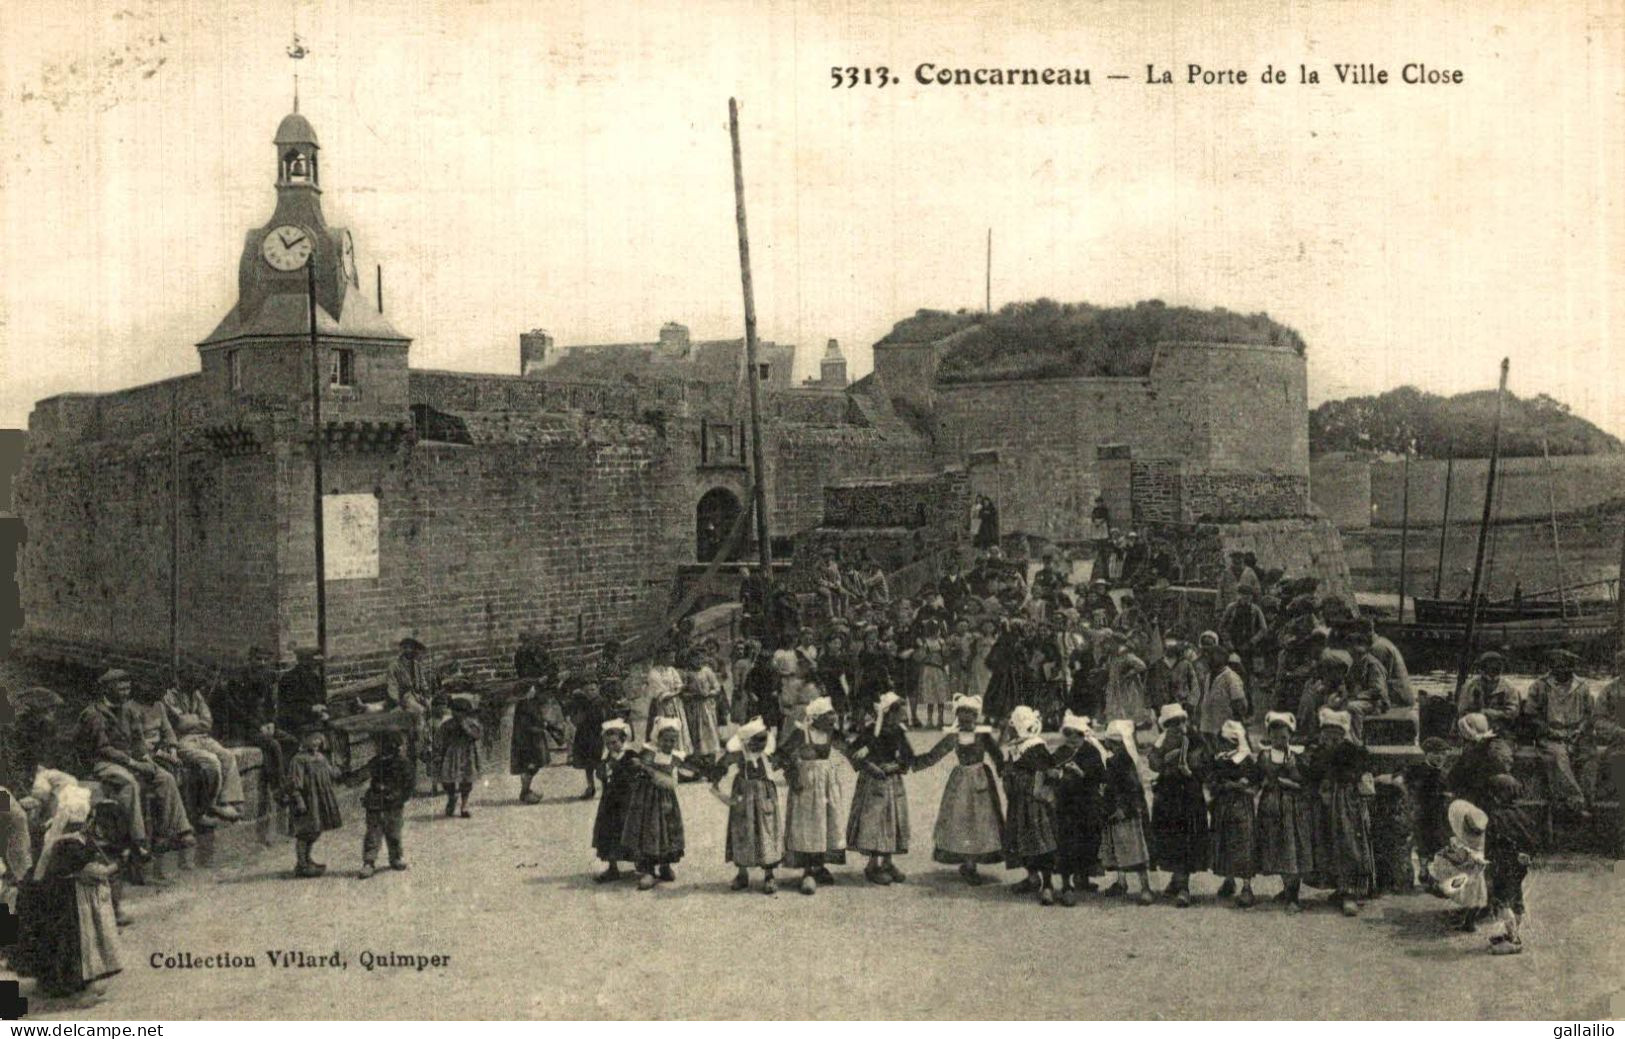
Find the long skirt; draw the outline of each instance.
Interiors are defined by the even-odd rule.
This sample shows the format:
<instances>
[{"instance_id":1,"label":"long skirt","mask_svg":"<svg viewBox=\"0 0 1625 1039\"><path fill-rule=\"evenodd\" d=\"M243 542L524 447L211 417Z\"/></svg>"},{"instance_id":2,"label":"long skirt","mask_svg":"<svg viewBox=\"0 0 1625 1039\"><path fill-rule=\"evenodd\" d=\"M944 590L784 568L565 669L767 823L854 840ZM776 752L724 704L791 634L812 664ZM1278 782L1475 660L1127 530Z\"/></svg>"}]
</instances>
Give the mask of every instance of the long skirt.
<instances>
[{"instance_id":1,"label":"long skirt","mask_svg":"<svg viewBox=\"0 0 1625 1039\"><path fill-rule=\"evenodd\" d=\"M634 783L628 803L622 837L622 844L628 856L639 866L676 863L682 859L684 851L684 826L676 792L643 776Z\"/></svg>"},{"instance_id":2,"label":"long skirt","mask_svg":"<svg viewBox=\"0 0 1625 1039\"><path fill-rule=\"evenodd\" d=\"M443 785L459 786L473 783L479 771L479 752L477 743L472 737L448 742L442 752L437 772L437 781Z\"/></svg>"},{"instance_id":3,"label":"long skirt","mask_svg":"<svg viewBox=\"0 0 1625 1039\"><path fill-rule=\"evenodd\" d=\"M1098 784L1070 783L1063 781L1058 792L1056 805L1058 848L1057 853L1057 868L1064 874L1090 876L1099 874L1104 815Z\"/></svg>"},{"instance_id":4,"label":"long skirt","mask_svg":"<svg viewBox=\"0 0 1625 1039\"><path fill-rule=\"evenodd\" d=\"M1256 836L1254 808L1250 792L1228 791L1216 797L1212 806L1212 869L1217 876L1250 879L1256 874L1255 852Z\"/></svg>"},{"instance_id":5,"label":"long skirt","mask_svg":"<svg viewBox=\"0 0 1625 1039\"><path fill-rule=\"evenodd\" d=\"M1267 787L1260 795L1257 805L1255 826L1256 844L1256 871L1263 875L1295 876L1313 872L1312 826L1306 817L1304 802L1309 799L1302 792L1278 787Z\"/></svg>"},{"instance_id":6,"label":"long skirt","mask_svg":"<svg viewBox=\"0 0 1625 1039\"><path fill-rule=\"evenodd\" d=\"M951 864L997 862L1003 859L1004 835L1004 818L993 770L986 762L973 765L956 765L951 771L945 786L933 831L934 861Z\"/></svg>"},{"instance_id":7,"label":"long skirt","mask_svg":"<svg viewBox=\"0 0 1625 1039\"><path fill-rule=\"evenodd\" d=\"M689 731L693 748L692 754L697 757L717 758L721 756L723 745L718 729L716 714L717 698L694 698L683 701Z\"/></svg>"},{"instance_id":8,"label":"long skirt","mask_svg":"<svg viewBox=\"0 0 1625 1039\"><path fill-rule=\"evenodd\" d=\"M1103 829L1100 850L1101 865L1104 869L1128 871L1147 867L1150 857L1141 817L1137 815L1130 815L1118 821L1109 821Z\"/></svg>"},{"instance_id":9,"label":"long skirt","mask_svg":"<svg viewBox=\"0 0 1625 1039\"><path fill-rule=\"evenodd\" d=\"M1379 785L1377 798L1370 806L1370 835L1374 865L1374 883L1378 892L1407 893L1414 889L1416 877L1412 861L1412 851L1414 846L1412 802L1404 790L1395 786Z\"/></svg>"},{"instance_id":10,"label":"long skirt","mask_svg":"<svg viewBox=\"0 0 1625 1039\"><path fill-rule=\"evenodd\" d=\"M1200 781L1192 777L1170 775L1159 778L1155 786L1152 814L1152 834L1155 868L1174 873L1189 874L1208 869L1211 849L1206 806Z\"/></svg>"},{"instance_id":11,"label":"long skirt","mask_svg":"<svg viewBox=\"0 0 1625 1039\"><path fill-rule=\"evenodd\" d=\"M731 791L724 860L741 867L776 867L783 858L783 845L777 787L773 780L736 775Z\"/></svg>"},{"instance_id":12,"label":"long skirt","mask_svg":"<svg viewBox=\"0 0 1625 1039\"><path fill-rule=\"evenodd\" d=\"M626 850L623 841L631 795L632 782L610 780L605 783L594 821L592 843L598 858L605 862L628 861L634 858L633 854Z\"/></svg>"},{"instance_id":13,"label":"long skirt","mask_svg":"<svg viewBox=\"0 0 1625 1039\"><path fill-rule=\"evenodd\" d=\"M1368 808L1353 783L1334 783L1327 779L1323 784L1319 807L1323 830L1316 836L1323 842L1316 848L1316 867L1323 886L1358 895L1369 894L1374 881L1374 864L1371 846Z\"/></svg>"},{"instance_id":14,"label":"long skirt","mask_svg":"<svg viewBox=\"0 0 1625 1039\"><path fill-rule=\"evenodd\" d=\"M793 782L787 795L784 864L792 868L808 868L826 864L845 863L845 834L840 821L840 807L844 799L841 782L833 762L827 759L812 759L796 762L799 782Z\"/></svg>"},{"instance_id":15,"label":"long skirt","mask_svg":"<svg viewBox=\"0 0 1625 1039\"><path fill-rule=\"evenodd\" d=\"M1052 869L1058 845L1054 805L1050 797L1034 793L1031 779L1025 775L1008 785L1008 820L1005 833L1005 861L1008 868Z\"/></svg>"},{"instance_id":16,"label":"long skirt","mask_svg":"<svg viewBox=\"0 0 1625 1039\"><path fill-rule=\"evenodd\" d=\"M987 717L1001 720L1007 718L1014 707L1020 704L1024 695L1021 683L1014 669L1002 668L991 672L984 698L985 702L984 713Z\"/></svg>"},{"instance_id":17,"label":"long skirt","mask_svg":"<svg viewBox=\"0 0 1625 1039\"><path fill-rule=\"evenodd\" d=\"M41 991L48 996L65 996L81 991L96 975L83 974L87 959L94 961L99 955L93 951L87 956L85 945L96 941L95 932L85 930L86 919L80 908L79 884L74 877L55 877L42 881L24 880L18 892L18 943L10 965L17 975L36 978Z\"/></svg>"},{"instance_id":18,"label":"long skirt","mask_svg":"<svg viewBox=\"0 0 1625 1039\"><path fill-rule=\"evenodd\" d=\"M928 706L949 704L952 692L947 668L941 664L922 664L919 669L916 695L919 703Z\"/></svg>"},{"instance_id":19,"label":"long skirt","mask_svg":"<svg viewBox=\"0 0 1625 1039\"><path fill-rule=\"evenodd\" d=\"M106 880L80 878L76 884L76 905L79 936L79 978L87 983L121 972L122 968L117 946L117 931L111 896L111 884Z\"/></svg>"},{"instance_id":20,"label":"long skirt","mask_svg":"<svg viewBox=\"0 0 1625 1039\"><path fill-rule=\"evenodd\" d=\"M909 818L907 796L902 776L875 777L865 772L859 773L848 821L846 844L850 849L865 854L906 854L909 842Z\"/></svg>"}]
</instances>

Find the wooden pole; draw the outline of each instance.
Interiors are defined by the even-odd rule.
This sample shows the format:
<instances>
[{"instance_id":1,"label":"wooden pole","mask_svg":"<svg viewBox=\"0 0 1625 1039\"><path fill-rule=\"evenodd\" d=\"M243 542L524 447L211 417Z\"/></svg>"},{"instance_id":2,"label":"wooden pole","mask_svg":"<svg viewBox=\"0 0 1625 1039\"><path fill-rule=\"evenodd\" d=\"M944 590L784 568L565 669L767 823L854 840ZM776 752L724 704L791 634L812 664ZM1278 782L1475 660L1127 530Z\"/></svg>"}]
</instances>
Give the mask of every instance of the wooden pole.
<instances>
[{"instance_id":1,"label":"wooden pole","mask_svg":"<svg viewBox=\"0 0 1625 1039\"><path fill-rule=\"evenodd\" d=\"M1435 599L1440 598L1442 590L1442 576L1444 565L1450 514L1450 504L1453 478L1454 446L1452 440L1447 461L1446 482L1444 497L1444 504L1440 535L1438 556L1433 593Z\"/></svg>"},{"instance_id":2,"label":"wooden pole","mask_svg":"<svg viewBox=\"0 0 1625 1039\"><path fill-rule=\"evenodd\" d=\"M317 326L317 302L314 255L306 260L309 325L313 427L311 447L313 470L313 512L316 614L316 645L321 657L321 673L324 691L326 686L327 648L325 569L325 547L323 501L324 430L322 416L322 392L325 367L322 363Z\"/></svg>"},{"instance_id":3,"label":"wooden pole","mask_svg":"<svg viewBox=\"0 0 1625 1039\"><path fill-rule=\"evenodd\" d=\"M1509 370L1509 359L1504 358L1501 364L1492 437L1492 444L1481 523L1478 535L1473 573L1471 582L1468 618L1458 665L1456 688L1458 692L1465 683L1474 653L1474 640L1480 608L1480 588L1488 533L1493 519L1494 494L1499 456L1501 424Z\"/></svg>"},{"instance_id":4,"label":"wooden pole","mask_svg":"<svg viewBox=\"0 0 1625 1039\"><path fill-rule=\"evenodd\" d=\"M757 328L750 260L737 104L736 98L729 98L729 111L740 262L745 324L745 343L751 426L751 442L755 520L760 568L765 580L772 581L772 549L769 531L765 487L766 473L761 437L760 399Z\"/></svg>"},{"instance_id":5,"label":"wooden pole","mask_svg":"<svg viewBox=\"0 0 1625 1039\"><path fill-rule=\"evenodd\" d=\"M1398 620L1403 624L1406 594L1408 550L1409 452L1403 457L1402 474L1402 525L1400 555L1400 564L1398 580Z\"/></svg>"},{"instance_id":6,"label":"wooden pole","mask_svg":"<svg viewBox=\"0 0 1625 1039\"><path fill-rule=\"evenodd\" d=\"M991 315L991 257L992 235L991 228L987 229L986 250L985 277L985 312Z\"/></svg>"},{"instance_id":7,"label":"wooden pole","mask_svg":"<svg viewBox=\"0 0 1625 1039\"><path fill-rule=\"evenodd\" d=\"M1543 454L1548 485L1549 509L1560 610L1563 617L1567 619L1567 588L1561 551L1556 509L1554 480L1548 442L1543 438Z\"/></svg>"},{"instance_id":8,"label":"wooden pole","mask_svg":"<svg viewBox=\"0 0 1625 1039\"><path fill-rule=\"evenodd\" d=\"M170 480L172 490L170 508L170 589L169 618L171 682L176 689L180 689L180 644L178 628L180 613L179 559L181 538L180 531L180 493L178 383L172 383L170 393Z\"/></svg>"},{"instance_id":9,"label":"wooden pole","mask_svg":"<svg viewBox=\"0 0 1625 1039\"><path fill-rule=\"evenodd\" d=\"M382 274L381 262L376 265L376 295L377 309L381 315L383 312L383 297Z\"/></svg>"}]
</instances>

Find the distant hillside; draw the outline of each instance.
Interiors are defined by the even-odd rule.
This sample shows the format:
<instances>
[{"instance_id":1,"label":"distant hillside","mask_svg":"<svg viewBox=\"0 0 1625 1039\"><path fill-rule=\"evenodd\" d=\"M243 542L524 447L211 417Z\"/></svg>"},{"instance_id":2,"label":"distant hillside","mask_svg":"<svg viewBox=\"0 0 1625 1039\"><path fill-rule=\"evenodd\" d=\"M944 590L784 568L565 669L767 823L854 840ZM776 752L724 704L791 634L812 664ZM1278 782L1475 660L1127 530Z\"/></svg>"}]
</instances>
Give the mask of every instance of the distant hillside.
<instances>
[{"instance_id":1,"label":"distant hillside","mask_svg":"<svg viewBox=\"0 0 1625 1039\"><path fill-rule=\"evenodd\" d=\"M1405 386L1377 396L1355 397L1322 403L1309 414L1311 454L1335 451L1405 452L1408 447L1422 457L1443 458L1449 455L1453 443L1456 457L1489 457L1495 413L1495 391L1487 390L1443 397ZM1543 439L1553 455L1618 453L1622 442L1581 417L1573 415L1567 405L1543 394L1525 400L1508 392L1502 424L1501 451L1505 457L1541 456Z\"/></svg>"},{"instance_id":2,"label":"distant hillside","mask_svg":"<svg viewBox=\"0 0 1625 1039\"><path fill-rule=\"evenodd\" d=\"M1098 307L1087 303L1061 304L1049 299L1007 305L995 314L922 310L898 323L878 344L931 342L956 335L944 353L937 375L942 382L953 382L1073 376L1144 376L1149 372L1157 343L1171 340L1289 345L1302 355L1305 345L1297 333L1262 314L1245 315L1220 308L1209 310L1167 306L1159 300L1143 301L1131 307Z\"/></svg>"}]
</instances>

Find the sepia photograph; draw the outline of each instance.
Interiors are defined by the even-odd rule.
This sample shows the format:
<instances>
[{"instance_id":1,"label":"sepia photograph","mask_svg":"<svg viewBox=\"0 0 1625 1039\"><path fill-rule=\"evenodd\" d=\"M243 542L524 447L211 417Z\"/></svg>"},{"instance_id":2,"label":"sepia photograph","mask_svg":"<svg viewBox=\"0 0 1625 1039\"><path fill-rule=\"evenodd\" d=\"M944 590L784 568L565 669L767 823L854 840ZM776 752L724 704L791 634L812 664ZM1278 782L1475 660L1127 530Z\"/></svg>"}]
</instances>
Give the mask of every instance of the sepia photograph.
<instances>
[{"instance_id":1,"label":"sepia photograph","mask_svg":"<svg viewBox=\"0 0 1625 1039\"><path fill-rule=\"evenodd\" d=\"M0 1025L81 1023L320 1022L323 1034L383 1034L396 1021L1091 1021L1179 1023L1533 1022L1559 1039L1609 1036L1625 1009L1625 313L1625 1L1342 4L1317 0L635 2L631 0L7 0L0 18Z\"/></svg>"}]
</instances>

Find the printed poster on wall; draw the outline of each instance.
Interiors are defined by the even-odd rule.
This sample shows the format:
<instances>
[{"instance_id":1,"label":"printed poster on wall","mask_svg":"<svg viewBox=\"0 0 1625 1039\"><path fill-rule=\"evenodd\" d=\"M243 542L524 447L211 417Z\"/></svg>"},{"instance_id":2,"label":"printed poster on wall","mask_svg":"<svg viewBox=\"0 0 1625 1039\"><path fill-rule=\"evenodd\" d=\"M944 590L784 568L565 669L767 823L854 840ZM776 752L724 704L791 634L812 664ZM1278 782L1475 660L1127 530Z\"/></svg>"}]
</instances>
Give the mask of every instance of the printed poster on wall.
<instances>
[{"instance_id":1,"label":"printed poster on wall","mask_svg":"<svg viewBox=\"0 0 1625 1039\"><path fill-rule=\"evenodd\" d=\"M377 578L379 571L379 529L377 497L371 493L327 495L323 498L325 573L327 580Z\"/></svg>"}]
</instances>

